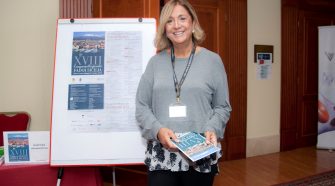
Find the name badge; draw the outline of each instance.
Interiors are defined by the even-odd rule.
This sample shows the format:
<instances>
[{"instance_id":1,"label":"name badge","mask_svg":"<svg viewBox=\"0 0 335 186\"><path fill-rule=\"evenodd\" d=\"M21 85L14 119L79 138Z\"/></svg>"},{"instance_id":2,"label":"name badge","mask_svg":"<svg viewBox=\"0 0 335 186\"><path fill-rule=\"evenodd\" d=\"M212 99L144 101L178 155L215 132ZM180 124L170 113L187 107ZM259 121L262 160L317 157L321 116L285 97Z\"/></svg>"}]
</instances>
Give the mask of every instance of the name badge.
<instances>
[{"instance_id":1,"label":"name badge","mask_svg":"<svg viewBox=\"0 0 335 186\"><path fill-rule=\"evenodd\" d=\"M188 116L186 114L187 107L184 105L180 103L175 103L177 104L170 105L169 108L169 117L184 117Z\"/></svg>"}]
</instances>

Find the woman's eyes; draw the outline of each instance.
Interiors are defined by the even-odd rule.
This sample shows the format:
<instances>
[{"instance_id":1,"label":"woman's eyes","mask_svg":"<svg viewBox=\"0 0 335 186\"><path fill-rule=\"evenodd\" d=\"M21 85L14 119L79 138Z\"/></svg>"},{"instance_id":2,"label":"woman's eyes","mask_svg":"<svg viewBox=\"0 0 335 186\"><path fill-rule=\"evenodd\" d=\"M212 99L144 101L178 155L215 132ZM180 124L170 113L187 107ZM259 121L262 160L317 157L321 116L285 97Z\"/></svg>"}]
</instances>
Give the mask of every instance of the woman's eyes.
<instances>
[{"instance_id":1,"label":"woman's eyes","mask_svg":"<svg viewBox=\"0 0 335 186\"><path fill-rule=\"evenodd\" d=\"M177 21L179 22L177 23L185 22L187 19L187 17L178 17ZM166 22L169 24L173 23L174 21L174 19L170 19Z\"/></svg>"},{"instance_id":2,"label":"woman's eyes","mask_svg":"<svg viewBox=\"0 0 335 186\"><path fill-rule=\"evenodd\" d=\"M181 17L178 19L184 21L188 18L185 17Z\"/></svg>"}]
</instances>

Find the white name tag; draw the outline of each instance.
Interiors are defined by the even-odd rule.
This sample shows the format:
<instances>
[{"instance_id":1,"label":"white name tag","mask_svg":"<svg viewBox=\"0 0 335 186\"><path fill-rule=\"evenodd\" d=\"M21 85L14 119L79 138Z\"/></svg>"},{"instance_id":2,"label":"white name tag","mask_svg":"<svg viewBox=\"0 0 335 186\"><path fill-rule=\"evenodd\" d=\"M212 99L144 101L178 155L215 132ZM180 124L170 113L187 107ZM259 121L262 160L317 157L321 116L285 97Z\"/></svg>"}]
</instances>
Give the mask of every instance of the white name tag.
<instances>
[{"instance_id":1,"label":"white name tag","mask_svg":"<svg viewBox=\"0 0 335 186\"><path fill-rule=\"evenodd\" d=\"M169 117L186 117L186 106L184 105L173 105L169 106Z\"/></svg>"}]
</instances>

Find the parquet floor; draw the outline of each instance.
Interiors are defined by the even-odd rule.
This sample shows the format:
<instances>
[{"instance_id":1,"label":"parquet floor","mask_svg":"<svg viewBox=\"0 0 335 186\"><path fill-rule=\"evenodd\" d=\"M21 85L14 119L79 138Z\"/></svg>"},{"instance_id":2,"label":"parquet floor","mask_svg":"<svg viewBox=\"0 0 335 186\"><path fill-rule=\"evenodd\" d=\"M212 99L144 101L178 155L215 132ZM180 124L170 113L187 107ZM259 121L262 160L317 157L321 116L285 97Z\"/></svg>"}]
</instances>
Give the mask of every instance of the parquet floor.
<instances>
[{"instance_id":1,"label":"parquet floor","mask_svg":"<svg viewBox=\"0 0 335 186\"><path fill-rule=\"evenodd\" d=\"M323 172L329 171L335 169L335 152L330 152L326 150L319 150L314 147L306 147L284 152L270 154L266 155L251 157L245 159L220 162L220 174L215 177L214 186L269 186L274 184L286 182ZM146 172L144 166L140 167L132 167L129 172L129 167L116 167L116 186L146 186ZM112 169L103 168L102 172L105 183L104 186L112 186Z\"/></svg>"},{"instance_id":2,"label":"parquet floor","mask_svg":"<svg viewBox=\"0 0 335 186\"><path fill-rule=\"evenodd\" d=\"M266 186L289 181L301 178L315 174L335 169L335 152L330 152L326 150L318 150L314 147L307 147L284 152L252 157L240 160L227 161L220 163L220 175L216 176L214 186Z\"/></svg>"}]
</instances>

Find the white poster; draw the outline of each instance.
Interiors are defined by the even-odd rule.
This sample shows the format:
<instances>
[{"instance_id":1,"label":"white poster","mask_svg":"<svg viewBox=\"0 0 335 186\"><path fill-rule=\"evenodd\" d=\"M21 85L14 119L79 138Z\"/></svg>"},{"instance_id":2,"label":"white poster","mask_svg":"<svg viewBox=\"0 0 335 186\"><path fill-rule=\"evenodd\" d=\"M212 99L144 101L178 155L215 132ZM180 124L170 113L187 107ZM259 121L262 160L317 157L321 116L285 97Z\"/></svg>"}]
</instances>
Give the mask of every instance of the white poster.
<instances>
[{"instance_id":1,"label":"white poster","mask_svg":"<svg viewBox=\"0 0 335 186\"><path fill-rule=\"evenodd\" d=\"M143 164L146 142L142 137L135 119L135 96L139 81L148 61L156 52L153 41L156 31L156 23L154 19L148 18L143 19L126 18L122 19L80 19L76 20L62 19L58 21L54 78L52 110L51 145L50 164L54 166L71 165L105 165L128 164Z\"/></svg>"},{"instance_id":2,"label":"white poster","mask_svg":"<svg viewBox=\"0 0 335 186\"><path fill-rule=\"evenodd\" d=\"M335 149L335 55L335 26L323 26L319 28L319 84L318 107L318 140L317 147L324 149Z\"/></svg>"}]
</instances>

